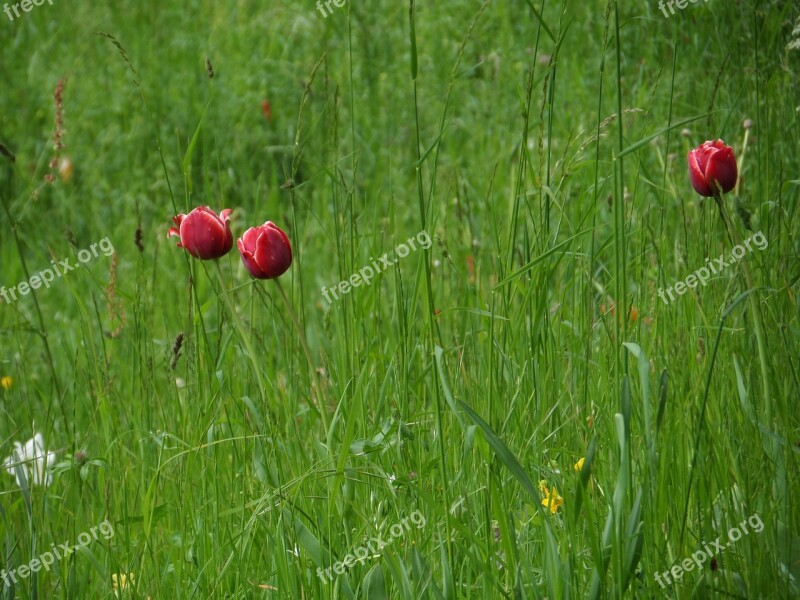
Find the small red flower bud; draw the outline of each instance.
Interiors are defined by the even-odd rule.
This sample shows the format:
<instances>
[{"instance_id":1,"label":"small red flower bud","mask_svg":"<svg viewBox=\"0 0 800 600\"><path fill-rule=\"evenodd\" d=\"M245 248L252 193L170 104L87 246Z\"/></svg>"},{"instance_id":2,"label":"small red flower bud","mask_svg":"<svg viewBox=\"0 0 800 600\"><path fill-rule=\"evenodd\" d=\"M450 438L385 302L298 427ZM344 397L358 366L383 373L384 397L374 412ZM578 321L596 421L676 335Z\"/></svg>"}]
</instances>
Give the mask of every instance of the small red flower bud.
<instances>
[{"instance_id":1,"label":"small red flower bud","mask_svg":"<svg viewBox=\"0 0 800 600\"><path fill-rule=\"evenodd\" d=\"M237 240L237 244L244 264L250 274L256 279L268 279L277 278L288 270L292 262L292 249L287 235L272 222L268 222L261 226L247 230L243 236Z\"/></svg>"},{"instance_id":2,"label":"small red flower bud","mask_svg":"<svg viewBox=\"0 0 800 600\"><path fill-rule=\"evenodd\" d=\"M701 196L710 197L733 190L736 185L738 174L736 159L732 148L724 144L722 140L708 141L689 152L688 161L690 180L693 187Z\"/></svg>"},{"instance_id":3,"label":"small red flower bud","mask_svg":"<svg viewBox=\"0 0 800 600\"><path fill-rule=\"evenodd\" d=\"M180 214L172 219L177 227L170 228L168 236L176 236L181 239L177 246L186 249L193 257L203 260L219 259L231 250L233 243L233 237L229 225L231 210L226 208L219 215L206 206L200 206L191 211L188 215Z\"/></svg>"}]
</instances>

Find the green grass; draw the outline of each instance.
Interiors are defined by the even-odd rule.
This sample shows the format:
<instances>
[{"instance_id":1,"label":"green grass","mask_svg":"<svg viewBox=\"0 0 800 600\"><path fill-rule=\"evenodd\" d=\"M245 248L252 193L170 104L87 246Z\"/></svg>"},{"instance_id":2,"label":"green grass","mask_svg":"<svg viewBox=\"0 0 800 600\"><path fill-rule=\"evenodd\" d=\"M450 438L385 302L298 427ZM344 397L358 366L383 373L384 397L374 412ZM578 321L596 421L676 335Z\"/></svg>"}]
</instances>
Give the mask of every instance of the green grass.
<instances>
[{"instance_id":1,"label":"green grass","mask_svg":"<svg viewBox=\"0 0 800 600\"><path fill-rule=\"evenodd\" d=\"M0 485L0 553L6 570L16 569L108 519L115 531L2 592L2 598L111 598L113 574L135 573L121 596L135 598L800 598L797 399L800 395L799 224L800 51L787 48L800 12L792 1L696 2L666 19L655 2L350 1L324 19L311 2L53 2L10 21L0 12L0 142L17 160L0 155L0 284L9 287L107 237L115 250L0 309L0 374L14 381L0 392L0 458L39 431L58 462L50 486L20 486L9 473ZM235 249L217 263L195 261L165 237L173 215L202 204L233 209L233 235L271 219L292 239L295 262L279 283L250 280ZM708 138L732 144L743 168L739 192L725 197L736 241L762 230L770 244L667 305L657 295L732 247L718 209L689 186L685 153ZM329 305L321 293L424 230L435 241ZM764 524L664 590L654 579L756 513ZM53 152L54 88L63 77L64 151L74 165L73 178L44 182ZM389 545L326 584L316 575L406 521ZM542 505L541 480L564 499L553 514ZM745 143L744 119L754 121Z\"/></svg>"}]
</instances>

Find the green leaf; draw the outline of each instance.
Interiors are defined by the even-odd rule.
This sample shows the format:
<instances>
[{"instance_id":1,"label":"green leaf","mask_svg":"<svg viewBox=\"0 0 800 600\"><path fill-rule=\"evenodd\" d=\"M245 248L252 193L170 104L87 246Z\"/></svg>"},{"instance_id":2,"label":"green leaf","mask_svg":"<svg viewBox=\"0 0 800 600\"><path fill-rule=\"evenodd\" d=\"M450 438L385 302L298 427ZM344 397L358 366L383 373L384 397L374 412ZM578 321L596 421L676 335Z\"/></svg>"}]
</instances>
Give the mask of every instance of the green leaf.
<instances>
[{"instance_id":1,"label":"green leaf","mask_svg":"<svg viewBox=\"0 0 800 600\"><path fill-rule=\"evenodd\" d=\"M211 98L205 108L198 123L184 157L182 164L183 173L187 183L187 187L190 193L192 190L192 185L189 170L192 156L199 138L199 136L204 119L211 102Z\"/></svg>"},{"instance_id":2,"label":"green leaf","mask_svg":"<svg viewBox=\"0 0 800 600\"><path fill-rule=\"evenodd\" d=\"M109 575L88 547L78 543L76 550L86 557L90 563L98 573L100 580L105 581L109 580Z\"/></svg>"},{"instance_id":3,"label":"green leaf","mask_svg":"<svg viewBox=\"0 0 800 600\"><path fill-rule=\"evenodd\" d=\"M545 22L542 16L532 3L531 0L526 0L531 10L540 24L551 40L551 41L556 42L555 37Z\"/></svg>"},{"instance_id":4,"label":"green leaf","mask_svg":"<svg viewBox=\"0 0 800 600\"><path fill-rule=\"evenodd\" d=\"M668 385L669 379L668 372L665 368L661 374L659 381L659 406L656 421L656 437L658 435L663 419L668 393Z\"/></svg>"},{"instance_id":5,"label":"green leaf","mask_svg":"<svg viewBox=\"0 0 800 600\"><path fill-rule=\"evenodd\" d=\"M710 113L696 116L684 120L663 128L651 135L637 142L620 152L615 158L616 159L622 158L626 155L635 151L644 146L657 137L671 130L701 119L707 117Z\"/></svg>"},{"instance_id":6,"label":"green leaf","mask_svg":"<svg viewBox=\"0 0 800 600\"><path fill-rule=\"evenodd\" d=\"M285 508L284 513L284 519L288 522L293 522L294 526L294 531L298 545L308 553L313 562L319 566L324 566L323 561L323 547L315 535L298 519L293 517L289 511Z\"/></svg>"},{"instance_id":7,"label":"green leaf","mask_svg":"<svg viewBox=\"0 0 800 600\"><path fill-rule=\"evenodd\" d=\"M428 565L418 550L416 546L412 546L412 572L414 579L417 583L417 591L420 597L424 598L431 594L437 600L444 600L444 596L433 579L433 575Z\"/></svg>"},{"instance_id":8,"label":"green leaf","mask_svg":"<svg viewBox=\"0 0 800 600\"><path fill-rule=\"evenodd\" d=\"M625 534L625 546L623 563L624 575L620 597L627 589L634 576L642 554L644 536L642 528L642 523L640 519L642 496L642 490L638 491L631 513L627 522Z\"/></svg>"},{"instance_id":9,"label":"green leaf","mask_svg":"<svg viewBox=\"0 0 800 600\"><path fill-rule=\"evenodd\" d=\"M7 570L12 570L14 566L13 559L13 550L15 545L11 536L11 527L9 526L5 511L0 503L0 516L5 526L5 541L6 549L3 564ZM4 600L12 600L16 597L15 590L15 585L12 580L5 579L6 584L3 587L3 596Z\"/></svg>"},{"instance_id":10,"label":"green leaf","mask_svg":"<svg viewBox=\"0 0 800 600\"><path fill-rule=\"evenodd\" d=\"M25 470L21 462L21 459L15 449L12 453L14 463L13 467L20 487L23 495L24 502L29 518L32 518L32 509L30 497L29 486Z\"/></svg>"},{"instance_id":11,"label":"green leaf","mask_svg":"<svg viewBox=\"0 0 800 600\"><path fill-rule=\"evenodd\" d=\"M409 14L410 28L411 65L411 72L412 80L416 80L418 73L418 68L417 45L416 40L415 17L415 9L414 4L415 0L410 0Z\"/></svg>"},{"instance_id":12,"label":"green leaf","mask_svg":"<svg viewBox=\"0 0 800 600\"><path fill-rule=\"evenodd\" d=\"M411 600L415 600L415 596L404 563L399 560L398 556L389 550L389 547L384 549L383 558L398 588L398 594L393 597Z\"/></svg>"},{"instance_id":13,"label":"green leaf","mask_svg":"<svg viewBox=\"0 0 800 600\"><path fill-rule=\"evenodd\" d=\"M495 286L492 291L496 291L497 290L526 272L565 246L573 240L593 230L593 228L582 231L568 238L555 246L554 246L516 271Z\"/></svg>"},{"instance_id":14,"label":"green leaf","mask_svg":"<svg viewBox=\"0 0 800 600\"><path fill-rule=\"evenodd\" d=\"M443 366L443 349L437 345L435 348L435 358L437 366L437 370L446 401L450 407L463 430L466 430L466 424L456 405L447 381L447 378Z\"/></svg>"},{"instance_id":15,"label":"green leaf","mask_svg":"<svg viewBox=\"0 0 800 600\"><path fill-rule=\"evenodd\" d=\"M591 472L596 451L597 436L595 434L590 441L585 457L584 463L579 474L579 479L574 502L569 512L573 515L573 523L579 515L582 507L583 496L591 476Z\"/></svg>"},{"instance_id":16,"label":"green leaf","mask_svg":"<svg viewBox=\"0 0 800 600\"><path fill-rule=\"evenodd\" d=\"M515 456L504 442L496 435L488 424L469 406L462 401L457 402L463 411L480 427L483 432L484 436L497 457L506 467L518 481L529 496L531 501L538 509L542 509L540 496L537 488Z\"/></svg>"},{"instance_id":17,"label":"green leaf","mask_svg":"<svg viewBox=\"0 0 800 600\"><path fill-rule=\"evenodd\" d=\"M370 570L364 578L363 586L364 596L365 600L387 600L385 581L382 568L380 564L375 564Z\"/></svg>"}]
</instances>

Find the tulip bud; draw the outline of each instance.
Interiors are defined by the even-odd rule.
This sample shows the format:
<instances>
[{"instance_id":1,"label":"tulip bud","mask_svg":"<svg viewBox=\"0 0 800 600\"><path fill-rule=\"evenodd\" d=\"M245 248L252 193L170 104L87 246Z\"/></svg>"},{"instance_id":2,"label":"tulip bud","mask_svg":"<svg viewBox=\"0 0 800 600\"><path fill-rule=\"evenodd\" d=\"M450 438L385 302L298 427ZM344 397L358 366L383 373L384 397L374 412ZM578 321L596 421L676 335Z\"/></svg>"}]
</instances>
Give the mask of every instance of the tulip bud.
<instances>
[{"instance_id":1,"label":"tulip bud","mask_svg":"<svg viewBox=\"0 0 800 600\"><path fill-rule=\"evenodd\" d=\"M177 228L170 228L168 236L180 236L180 242L176 245L185 249L194 257L203 260L219 259L231 250L233 243L233 237L229 225L231 210L227 209L221 211L219 215L205 205L194 209L188 215L180 214L172 219Z\"/></svg>"},{"instance_id":2,"label":"tulip bud","mask_svg":"<svg viewBox=\"0 0 800 600\"><path fill-rule=\"evenodd\" d=\"M688 161L690 180L693 187L701 196L710 197L726 193L734 189L738 176L738 169L735 156L732 148L724 144L722 140L708 141L689 152Z\"/></svg>"},{"instance_id":3,"label":"tulip bud","mask_svg":"<svg viewBox=\"0 0 800 600\"><path fill-rule=\"evenodd\" d=\"M287 236L284 232L271 222L266 222L263 226L248 229L245 233L237 242L238 247L244 264L250 274L256 279L268 279L277 278L288 270L292 262L292 252L291 245Z\"/></svg>"}]
</instances>

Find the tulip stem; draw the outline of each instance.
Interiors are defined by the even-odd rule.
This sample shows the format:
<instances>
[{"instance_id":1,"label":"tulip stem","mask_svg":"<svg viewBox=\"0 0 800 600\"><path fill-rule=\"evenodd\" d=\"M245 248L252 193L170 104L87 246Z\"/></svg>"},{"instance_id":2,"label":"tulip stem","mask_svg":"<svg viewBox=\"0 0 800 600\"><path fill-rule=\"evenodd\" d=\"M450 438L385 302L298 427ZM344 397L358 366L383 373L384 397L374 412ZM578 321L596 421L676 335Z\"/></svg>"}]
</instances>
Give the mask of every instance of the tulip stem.
<instances>
[{"instance_id":1,"label":"tulip stem","mask_svg":"<svg viewBox=\"0 0 800 600\"><path fill-rule=\"evenodd\" d=\"M256 359L256 355L253 349L250 336L245 330L242 324L239 316L226 288L222 272L222 268L218 260L214 260L215 265L219 282L220 288L219 294L227 306L230 313L231 319L238 331L246 350L252 361L262 399L266 399L266 387L261 369Z\"/></svg>"},{"instance_id":2,"label":"tulip stem","mask_svg":"<svg viewBox=\"0 0 800 600\"><path fill-rule=\"evenodd\" d=\"M721 194L719 192L714 195L714 198L718 208L720 216L724 224L727 236L731 244L735 246L737 244L736 239L733 233L733 227L726 210Z\"/></svg>"},{"instance_id":3,"label":"tulip stem","mask_svg":"<svg viewBox=\"0 0 800 600\"><path fill-rule=\"evenodd\" d=\"M764 332L763 317L758 299L755 293L750 293L748 299L752 314L757 344L762 380L762 392L764 399L765 414L767 422L771 422L771 391L769 371L769 364L766 349L766 342ZM735 246L738 238L734 234L733 228L723 200L720 193L714 196L730 242ZM747 262L740 262L747 290L755 290Z\"/></svg>"},{"instance_id":4,"label":"tulip stem","mask_svg":"<svg viewBox=\"0 0 800 600\"><path fill-rule=\"evenodd\" d=\"M286 309L293 323L308 363L308 366L317 388L317 393L318 411L321 417L323 425L325 431L326 441L330 433L327 413L324 402L322 398L322 389L321 382L318 370L315 368L310 349L307 342L305 333L278 278L274 280Z\"/></svg>"}]
</instances>

